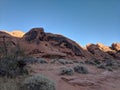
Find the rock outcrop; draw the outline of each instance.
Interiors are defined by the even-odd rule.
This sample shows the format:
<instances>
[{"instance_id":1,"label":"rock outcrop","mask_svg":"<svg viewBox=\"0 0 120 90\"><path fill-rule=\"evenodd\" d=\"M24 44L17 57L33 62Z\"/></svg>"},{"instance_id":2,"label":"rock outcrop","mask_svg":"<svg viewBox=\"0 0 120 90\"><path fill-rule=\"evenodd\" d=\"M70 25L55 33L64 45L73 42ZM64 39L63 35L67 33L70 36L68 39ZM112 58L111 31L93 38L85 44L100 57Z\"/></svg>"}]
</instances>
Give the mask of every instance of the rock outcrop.
<instances>
[{"instance_id":1,"label":"rock outcrop","mask_svg":"<svg viewBox=\"0 0 120 90\"><path fill-rule=\"evenodd\" d=\"M97 59L102 60L109 59L114 58L106 52L104 51L107 49L104 50L105 47L102 45L102 46L98 44L89 44L86 46L88 51L91 53L92 53L93 56Z\"/></svg>"},{"instance_id":2,"label":"rock outcrop","mask_svg":"<svg viewBox=\"0 0 120 90\"><path fill-rule=\"evenodd\" d=\"M115 59L116 58L120 59L120 43L114 43L110 46L112 47L110 48L116 51L115 55Z\"/></svg>"},{"instance_id":3,"label":"rock outcrop","mask_svg":"<svg viewBox=\"0 0 120 90\"><path fill-rule=\"evenodd\" d=\"M113 50L120 51L120 43L114 43L110 46L113 46L111 47Z\"/></svg>"},{"instance_id":4,"label":"rock outcrop","mask_svg":"<svg viewBox=\"0 0 120 90\"><path fill-rule=\"evenodd\" d=\"M106 46L100 43L96 44L89 44L86 46L88 51L92 54L94 58L101 60L112 59L119 59L120 58L119 47L120 46L119 43L115 44L117 43L113 43L111 46L113 47Z\"/></svg>"},{"instance_id":5,"label":"rock outcrop","mask_svg":"<svg viewBox=\"0 0 120 90\"><path fill-rule=\"evenodd\" d=\"M32 48L29 48L28 52L29 51L30 51L29 54L35 54L37 55L39 53L38 58L39 56L42 57L58 57L58 58L60 57L67 58L65 57L70 58L78 58L79 56L79 59L84 58L90 57L90 55L79 45L75 42L61 35L49 33L45 33L43 29L44 28L34 28L32 29L24 35L22 39L24 43L25 41L27 45L26 49L27 47L31 47L32 45ZM36 53L37 51L38 53Z\"/></svg>"},{"instance_id":6,"label":"rock outcrop","mask_svg":"<svg viewBox=\"0 0 120 90\"><path fill-rule=\"evenodd\" d=\"M49 33L44 32L44 29L42 28L34 28L29 31L30 32L24 33L20 31L8 32L6 32L0 31L0 45L3 46L5 42L9 43L9 47L7 49L15 47L19 45L23 50L24 48L24 50L27 55L31 55L36 57L53 58L65 58L76 59L81 60L79 59L86 60L94 58L99 60L114 59L120 59L120 43L114 43L109 47L99 43L97 44L88 44L85 49L79 45L74 41L68 38L61 35Z\"/></svg>"}]
</instances>

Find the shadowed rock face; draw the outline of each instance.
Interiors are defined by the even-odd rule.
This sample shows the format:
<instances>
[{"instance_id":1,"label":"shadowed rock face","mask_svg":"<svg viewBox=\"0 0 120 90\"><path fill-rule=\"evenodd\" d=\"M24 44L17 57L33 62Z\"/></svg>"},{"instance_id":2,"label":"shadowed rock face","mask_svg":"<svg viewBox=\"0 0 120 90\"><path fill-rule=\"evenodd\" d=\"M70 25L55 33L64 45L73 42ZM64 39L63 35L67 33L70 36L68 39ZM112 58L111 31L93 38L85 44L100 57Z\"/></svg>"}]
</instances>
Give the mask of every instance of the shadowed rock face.
<instances>
[{"instance_id":1,"label":"shadowed rock face","mask_svg":"<svg viewBox=\"0 0 120 90\"><path fill-rule=\"evenodd\" d=\"M45 34L43 28L35 28L33 29L32 29L24 35L26 41L30 42L35 40L38 39L38 40L43 41L43 39L45 36Z\"/></svg>"},{"instance_id":2,"label":"shadowed rock face","mask_svg":"<svg viewBox=\"0 0 120 90\"><path fill-rule=\"evenodd\" d=\"M27 33L26 32L26 36L25 40L29 42L34 40L35 38L36 40L37 35L37 31L31 31Z\"/></svg>"},{"instance_id":3,"label":"shadowed rock face","mask_svg":"<svg viewBox=\"0 0 120 90\"><path fill-rule=\"evenodd\" d=\"M82 53L80 49L80 47L78 47L67 40L68 39L62 36L54 37L56 36L48 36L47 39L49 41L54 41L58 43L52 45L57 46L59 46L60 47L63 43L65 47L72 50L75 54L77 56L85 56L83 55L82 54Z\"/></svg>"}]
</instances>

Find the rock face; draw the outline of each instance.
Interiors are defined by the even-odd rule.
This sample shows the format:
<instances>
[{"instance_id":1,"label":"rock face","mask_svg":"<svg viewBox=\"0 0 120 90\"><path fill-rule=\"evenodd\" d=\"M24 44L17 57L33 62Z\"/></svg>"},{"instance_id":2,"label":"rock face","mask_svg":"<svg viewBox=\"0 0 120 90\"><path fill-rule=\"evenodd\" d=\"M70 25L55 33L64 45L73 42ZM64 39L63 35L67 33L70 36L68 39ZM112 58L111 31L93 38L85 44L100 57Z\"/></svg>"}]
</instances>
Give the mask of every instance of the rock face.
<instances>
[{"instance_id":1,"label":"rock face","mask_svg":"<svg viewBox=\"0 0 120 90\"><path fill-rule=\"evenodd\" d=\"M111 48L117 51L120 51L120 43L113 43Z\"/></svg>"},{"instance_id":2,"label":"rock face","mask_svg":"<svg viewBox=\"0 0 120 90\"><path fill-rule=\"evenodd\" d=\"M14 31L10 32L6 32L12 36L16 37L21 38L25 33L21 31Z\"/></svg>"},{"instance_id":3,"label":"rock face","mask_svg":"<svg viewBox=\"0 0 120 90\"><path fill-rule=\"evenodd\" d=\"M104 47L105 46L100 47L102 46L98 44L94 45L96 44L88 44L87 46L87 50L91 53L92 53L93 56L97 59L104 60L105 59L109 59L114 58L106 52L104 52L104 49L100 49ZM105 48L105 50L106 50L106 49Z\"/></svg>"},{"instance_id":4,"label":"rock face","mask_svg":"<svg viewBox=\"0 0 120 90\"><path fill-rule=\"evenodd\" d=\"M16 47L19 43L19 47L20 47L24 50L26 54L31 55L37 57L54 58L63 58L76 59L80 60L80 59L84 60L94 58L101 60L110 59L120 59L120 43L113 43L111 47L109 47L99 43L100 44L88 44L86 47L86 49L77 44L75 41L71 40L68 38L61 35L49 33L45 33L43 28L33 28L28 32L24 34L23 32L17 31L12 32L12 33L0 31L0 45L3 46L4 46L4 42L8 42L11 43L7 49L9 49L11 47Z\"/></svg>"},{"instance_id":5,"label":"rock face","mask_svg":"<svg viewBox=\"0 0 120 90\"><path fill-rule=\"evenodd\" d=\"M44 28L34 28L32 29L24 35L22 39L23 39L24 43L25 41L28 47L32 45L31 44L33 45L34 43L34 47L32 46L32 50L30 50L30 47L28 51L30 51L29 54L36 54L36 56L39 52L38 58L39 56L42 57L59 57L57 58L61 57L76 58L83 58L87 57L86 58L90 56L84 49L75 42L61 35L54 34L50 33L45 33L43 29Z\"/></svg>"},{"instance_id":6,"label":"rock face","mask_svg":"<svg viewBox=\"0 0 120 90\"><path fill-rule=\"evenodd\" d=\"M86 46L88 51L92 54L94 58L101 60L112 59L120 59L120 56L119 49L118 49L120 45L118 44L113 43L112 46L112 48L104 45L100 43L96 44L89 44ZM113 48L114 46L114 50Z\"/></svg>"},{"instance_id":7,"label":"rock face","mask_svg":"<svg viewBox=\"0 0 120 90\"><path fill-rule=\"evenodd\" d=\"M39 41L43 41L43 39L45 36L45 34L43 28L36 28L32 29L24 35L25 40L29 42L33 42L31 41L35 42ZM39 44L39 43L38 42L38 44Z\"/></svg>"},{"instance_id":8,"label":"rock face","mask_svg":"<svg viewBox=\"0 0 120 90\"><path fill-rule=\"evenodd\" d=\"M120 59L120 43L114 43L110 46L112 47L110 48L116 51L115 55L115 59L116 58Z\"/></svg>"}]
</instances>

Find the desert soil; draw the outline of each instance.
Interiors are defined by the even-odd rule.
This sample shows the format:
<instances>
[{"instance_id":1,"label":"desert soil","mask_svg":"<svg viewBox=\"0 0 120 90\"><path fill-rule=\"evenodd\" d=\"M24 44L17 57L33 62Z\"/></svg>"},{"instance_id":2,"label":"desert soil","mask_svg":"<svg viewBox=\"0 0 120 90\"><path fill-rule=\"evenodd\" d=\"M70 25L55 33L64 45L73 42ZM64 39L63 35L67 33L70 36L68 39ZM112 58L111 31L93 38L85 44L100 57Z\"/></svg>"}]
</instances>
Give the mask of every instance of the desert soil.
<instances>
[{"instance_id":1,"label":"desert soil","mask_svg":"<svg viewBox=\"0 0 120 90\"><path fill-rule=\"evenodd\" d=\"M89 65L85 65L89 70L89 74L84 74L74 73L74 74L70 76L66 75L59 75L59 71L61 67L66 67L64 66L71 67L72 67L76 64L68 65L52 64L32 64L34 65L29 65L31 68L31 75L38 74L43 74L50 78L50 79L55 81L57 90L120 90L120 70L118 69L119 70L114 70L113 72L101 69L99 69L94 66Z\"/></svg>"}]
</instances>

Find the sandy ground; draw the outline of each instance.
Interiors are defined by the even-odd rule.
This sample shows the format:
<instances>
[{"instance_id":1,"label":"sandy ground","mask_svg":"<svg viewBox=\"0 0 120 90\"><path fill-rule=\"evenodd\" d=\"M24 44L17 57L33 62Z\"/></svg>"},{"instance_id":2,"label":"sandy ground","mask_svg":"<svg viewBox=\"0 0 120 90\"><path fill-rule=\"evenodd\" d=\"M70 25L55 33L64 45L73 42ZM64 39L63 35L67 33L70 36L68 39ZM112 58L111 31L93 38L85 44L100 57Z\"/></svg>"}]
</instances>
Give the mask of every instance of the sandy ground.
<instances>
[{"instance_id":1,"label":"sandy ground","mask_svg":"<svg viewBox=\"0 0 120 90\"><path fill-rule=\"evenodd\" d=\"M120 90L120 69L118 70L116 70L112 72L100 69L98 69L94 66L88 65L85 66L88 67L89 71L89 74L79 74L75 72L74 74L70 76L66 75L59 75L59 69L62 67L66 67L64 66L70 67L74 66L74 64L70 65L51 64L33 64L35 65L30 65L31 69L31 73L32 75L35 74L43 74L47 76L51 79L55 81L57 90Z\"/></svg>"}]
</instances>

